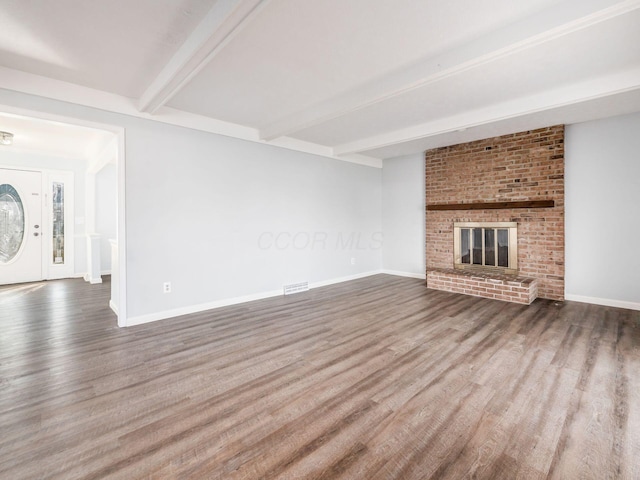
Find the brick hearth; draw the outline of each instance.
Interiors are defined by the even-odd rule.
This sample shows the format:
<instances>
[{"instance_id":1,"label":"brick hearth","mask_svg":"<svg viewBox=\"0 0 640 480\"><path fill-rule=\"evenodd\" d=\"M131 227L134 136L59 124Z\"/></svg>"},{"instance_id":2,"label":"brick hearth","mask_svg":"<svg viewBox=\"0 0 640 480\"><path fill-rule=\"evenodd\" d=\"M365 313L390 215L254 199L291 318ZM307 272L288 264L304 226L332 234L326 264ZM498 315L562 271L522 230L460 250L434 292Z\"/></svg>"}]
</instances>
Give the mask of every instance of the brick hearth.
<instances>
[{"instance_id":1,"label":"brick hearth","mask_svg":"<svg viewBox=\"0 0 640 480\"><path fill-rule=\"evenodd\" d=\"M429 288L512 302L529 305L538 296L538 279L508 275L486 274L450 269L432 269L427 271L427 281Z\"/></svg>"}]
</instances>

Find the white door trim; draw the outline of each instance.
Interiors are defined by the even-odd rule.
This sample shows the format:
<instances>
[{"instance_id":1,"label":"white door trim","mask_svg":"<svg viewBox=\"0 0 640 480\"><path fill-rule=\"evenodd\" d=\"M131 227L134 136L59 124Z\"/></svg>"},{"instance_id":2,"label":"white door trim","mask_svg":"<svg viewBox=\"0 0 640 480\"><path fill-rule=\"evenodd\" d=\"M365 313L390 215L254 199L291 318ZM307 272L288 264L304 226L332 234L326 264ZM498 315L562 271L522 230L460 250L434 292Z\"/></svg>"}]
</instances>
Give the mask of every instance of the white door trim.
<instances>
[{"instance_id":1,"label":"white door trim","mask_svg":"<svg viewBox=\"0 0 640 480\"><path fill-rule=\"evenodd\" d=\"M122 127L118 127L117 135L118 141L117 164L117 174L118 188L117 195L118 199L117 222L117 234L116 238L118 249L118 282L119 288L118 299L118 326L123 327L128 326L126 288L126 259L127 255L126 238L126 213L125 202L126 198L125 193L126 178L125 129Z\"/></svg>"},{"instance_id":2,"label":"white door trim","mask_svg":"<svg viewBox=\"0 0 640 480\"><path fill-rule=\"evenodd\" d=\"M99 123L73 117L62 116L39 111L20 108L0 104L0 111L8 113L64 123L105 130L117 135L118 140L117 165L118 188L117 196L118 200L117 213L118 217L116 238L119 252L118 258L119 286L118 326L123 327L128 325L127 320L126 281L127 277L126 272L126 220L125 216L126 206L125 186L126 182L125 128L117 125Z\"/></svg>"}]
</instances>

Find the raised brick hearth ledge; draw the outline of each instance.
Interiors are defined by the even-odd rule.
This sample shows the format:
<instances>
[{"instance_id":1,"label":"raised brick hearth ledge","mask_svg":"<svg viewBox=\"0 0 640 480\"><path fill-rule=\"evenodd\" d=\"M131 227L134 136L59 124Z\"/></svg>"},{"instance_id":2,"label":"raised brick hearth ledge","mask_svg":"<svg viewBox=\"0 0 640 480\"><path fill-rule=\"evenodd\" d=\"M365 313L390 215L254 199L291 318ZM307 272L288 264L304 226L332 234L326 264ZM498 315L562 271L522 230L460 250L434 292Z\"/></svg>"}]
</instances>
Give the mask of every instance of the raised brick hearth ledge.
<instances>
[{"instance_id":1,"label":"raised brick hearth ledge","mask_svg":"<svg viewBox=\"0 0 640 480\"><path fill-rule=\"evenodd\" d=\"M537 279L510 275L490 274L453 269L432 268L427 270L427 287L434 289L500 300L528 305L536 299L538 294L538 284Z\"/></svg>"}]
</instances>

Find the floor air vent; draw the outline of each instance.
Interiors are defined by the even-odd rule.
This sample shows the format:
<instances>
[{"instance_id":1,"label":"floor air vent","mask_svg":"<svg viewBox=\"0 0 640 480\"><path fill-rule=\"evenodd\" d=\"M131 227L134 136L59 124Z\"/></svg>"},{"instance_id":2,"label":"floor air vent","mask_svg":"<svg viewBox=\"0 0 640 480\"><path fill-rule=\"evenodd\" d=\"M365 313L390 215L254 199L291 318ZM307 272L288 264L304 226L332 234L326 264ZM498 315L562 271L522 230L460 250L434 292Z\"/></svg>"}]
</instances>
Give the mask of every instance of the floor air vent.
<instances>
[{"instance_id":1,"label":"floor air vent","mask_svg":"<svg viewBox=\"0 0 640 480\"><path fill-rule=\"evenodd\" d=\"M287 295L310 290L309 289L309 286L308 282L302 282L300 283L292 284L284 286L284 295Z\"/></svg>"}]
</instances>

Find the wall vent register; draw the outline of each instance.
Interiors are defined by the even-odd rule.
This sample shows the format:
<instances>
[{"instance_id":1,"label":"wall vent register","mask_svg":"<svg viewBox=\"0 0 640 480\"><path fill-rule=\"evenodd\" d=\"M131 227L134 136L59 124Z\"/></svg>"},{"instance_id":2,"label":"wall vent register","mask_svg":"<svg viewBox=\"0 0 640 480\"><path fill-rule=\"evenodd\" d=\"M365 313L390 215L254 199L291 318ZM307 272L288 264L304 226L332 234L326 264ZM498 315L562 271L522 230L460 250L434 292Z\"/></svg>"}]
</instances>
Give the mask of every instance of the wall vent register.
<instances>
[{"instance_id":1,"label":"wall vent register","mask_svg":"<svg viewBox=\"0 0 640 480\"><path fill-rule=\"evenodd\" d=\"M309 290L309 286L308 282L302 282L300 283L292 284L284 286L284 295L288 295Z\"/></svg>"},{"instance_id":2,"label":"wall vent register","mask_svg":"<svg viewBox=\"0 0 640 480\"><path fill-rule=\"evenodd\" d=\"M489 273L512 274L517 274L517 222L455 222L454 227L454 268L459 269Z\"/></svg>"}]
</instances>

